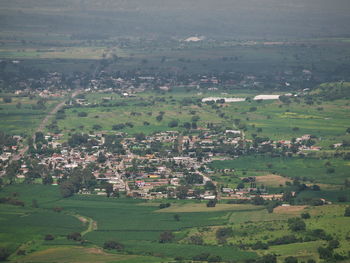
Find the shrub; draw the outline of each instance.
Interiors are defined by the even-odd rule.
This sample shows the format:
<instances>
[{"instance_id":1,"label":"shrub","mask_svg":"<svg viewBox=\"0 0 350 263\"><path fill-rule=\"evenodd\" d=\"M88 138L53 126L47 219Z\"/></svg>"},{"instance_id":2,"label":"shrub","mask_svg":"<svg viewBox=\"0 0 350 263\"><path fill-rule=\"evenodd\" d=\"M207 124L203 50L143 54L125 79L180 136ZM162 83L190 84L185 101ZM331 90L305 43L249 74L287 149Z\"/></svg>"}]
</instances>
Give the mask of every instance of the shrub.
<instances>
[{"instance_id":1,"label":"shrub","mask_svg":"<svg viewBox=\"0 0 350 263\"><path fill-rule=\"evenodd\" d=\"M269 255L265 255L256 262L261 263L275 263L277 262L277 258L276 255L272 254L267 254Z\"/></svg>"},{"instance_id":2,"label":"shrub","mask_svg":"<svg viewBox=\"0 0 350 263\"><path fill-rule=\"evenodd\" d=\"M195 235L193 237L192 235L189 239L190 243L196 245L203 245L203 238L201 236Z\"/></svg>"},{"instance_id":3,"label":"shrub","mask_svg":"<svg viewBox=\"0 0 350 263\"><path fill-rule=\"evenodd\" d=\"M55 212L59 212L58 213L62 211L64 209L61 207L53 207L53 211Z\"/></svg>"},{"instance_id":4,"label":"shrub","mask_svg":"<svg viewBox=\"0 0 350 263\"><path fill-rule=\"evenodd\" d=\"M344 215L346 217L350 217L350 206L346 207Z\"/></svg>"},{"instance_id":5,"label":"shrub","mask_svg":"<svg viewBox=\"0 0 350 263\"><path fill-rule=\"evenodd\" d=\"M210 262L221 262L222 260L223 259L219 256L212 255L208 257L207 261Z\"/></svg>"},{"instance_id":6,"label":"shrub","mask_svg":"<svg viewBox=\"0 0 350 263\"><path fill-rule=\"evenodd\" d=\"M171 206L171 204L169 203L162 203L159 205L159 209L163 209Z\"/></svg>"},{"instance_id":7,"label":"shrub","mask_svg":"<svg viewBox=\"0 0 350 263\"><path fill-rule=\"evenodd\" d=\"M290 256L286 258L285 258L284 262L287 263L298 263L298 262L297 258L293 257L294 256Z\"/></svg>"},{"instance_id":8,"label":"shrub","mask_svg":"<svg viewBox=\"0 0 350 263\"><path fill-rule=\"evenodd\" d=\"M224 228L219 228L216 232L216 238L219 239L225 239L231 237L233 235L233 231L232 228L228 227Z\"/></svg>"},{"instance_id":9,"label":"shrub","mask_svg":"<svg viewBox=\"0 0 350 263\"><path fill-rule=\"evenodd\" d=\"M302 231L306 229L306 225L304 221L300 218L292 218L288 220L288 226L290 230L295 232L300 231Z\"/></svg>"},{"instance_id":10,"label":"shrub","mask_svg":"<svg viewBox=\"0 0 350 263\"><path fill-rule=\"evenodd\" d=\"M320 247L318 249L319 257L322 259L328 259L332 257L333 256L333 252L330 248L326 248Z\"/></svg>"},{"instance_id":11,"label":"shrub","mask_svg":"<svg viewBox=\"0 0 350 263\"><path fill-rule=\"evenodd\" d=\"M77 232L74 232L69 234L68 233L67 238L68 240L81 241L81 234Z\"/></svg>"},{"instance_id":12,"label":"shrub","mask_svg":"<svg viewBox=\"0 0 350 263\"><path fill-rule=\"evenodd\" d=\"M307 219L311 218L310 214L306 212L304 213L302 213L301 216L302 219Z\"/></svg>"},{"instance_id":13,"label":"shrub","mask_svg":"<svg viewBox=\"0 0 350 263\"><path fill-rule=\"evenodd\" d=\"M173 233L169 231L165 231L160 234L159 242L162 243L166 243L171 242L173 241L175 237Z\"/></svg>"},{"instance_id":14,"label":"shrub","mask_svg":"<svg viewBox=\"0 0 350 263\"><path fill-rule=\"evenodd\" d=\"M6 248L4 248L0 247L0 261L5 261L10 255L10 253L8 249Z\"/></svg>"},{"instance_id":15,"label":"shrub","mask_svg":"<svg viewBox=\"0 0 350 263\"><path fill-rule=\"evenodd\" d=\"M112 250L110 249L120 250L124 249L124 245L116 241L106 241L103 246L104 249Z\"/></svg>"},{"instance_id":16,"label":"shrub","mask_svg":"<svg viewBox=\"0 0 350 263\"><path fill-rule=\"evenodd\" d=\"M215 207L217 202L217 200L215 199L211 200L208 200L210 201L206 204L207 206L208 207Z\"/></svg>"},{"instance_id":17,"label":"shrub","mask_svg":"<svg viewBox=\"0 0 350 263\"><path fill-rule=\"evenodd\" d=\"M79 112L78 115L78 117L86 117L89 115L85 112Z\"/></svg>"},{"instance_id":18,"label":"shrub","mask_svg":"<svg viewBox=\"0 0 350 263\"><path fill-rule=\"evenodd\" d=\"M112 130L120 130L125 128L125 124L117 124L112 126Z\"/></svg>"},{"instance_id":19,"label":"shrub","mask_svg":"<svg viewBox=\"0 0 350 263\"><path fill-rule=\"evenodd\" d=\"M44 240L47 241L51 241L55 239L53 235L49 234L47 234L46 236L45 234Z\"/></svg>"},{"instance_id":20,"label":"shrub","mask_svg":"<svg viewBox=\"0 0 350 263\"><path fill-rule=\"evenodd\" d=\"M168 123L168 127L172 127L171 128L179 126L178 125L178 121L177 120L173 120Z\"/></svg>"},{"instance_id":21,"label":"shrub","mask_svg":"<svg viewBox=\"0 0 350 263\"><path fill-rule=\"evenodd\" d=\"M210 255L209 253L202 253L200 254L195 256L194 255L192 259L195 261L207 261Z\"/></svg>"}]
</instances>

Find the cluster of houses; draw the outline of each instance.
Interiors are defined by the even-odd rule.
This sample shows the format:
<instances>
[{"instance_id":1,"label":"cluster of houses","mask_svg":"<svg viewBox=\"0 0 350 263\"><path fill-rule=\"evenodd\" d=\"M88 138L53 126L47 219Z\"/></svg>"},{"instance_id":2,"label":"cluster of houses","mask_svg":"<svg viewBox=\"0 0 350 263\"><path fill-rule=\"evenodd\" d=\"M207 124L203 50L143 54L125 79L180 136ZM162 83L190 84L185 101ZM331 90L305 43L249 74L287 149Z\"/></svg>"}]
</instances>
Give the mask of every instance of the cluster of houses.
<instances>
[{"instance_id":1,"label":"cluster of houses","mask_svg":"<svg viewBox=\"0 0 350 263\"><path fill-rule=\"evenodd\" d=\"M219 151L221 146L225 145L231 148L240 147L244 144L251 145L252 140L245 139L243 133L239 130L227 130L220 132L202 128L200 133L185 136L176 131L161 132L141 138L136 138L123 133L117 134L122 151L118 153L111 152L106 145L106 134L98 133L89 135L89 140L93 140L94 144L90 146L79 146L71 147L64 139L63 134L55 134L49 133L44 137L46 142L40 147L53 150L48 153L37 153L40 164L48 167L50 171L55 171L53 178L55 182L64 176L65 172L78 167L84 168L91 164L96 165L93 174L96 180L107 182L113 185L113 191L122 192L131 197L147 199L174 198L178 197L178 188L186 185L186 198L217 199L221 198L240 199L250 199L257 195L261 196L265 199L281 199L283 195L277 194L270 195L266 189L258 189L254 183L248 188L238 189L227 187L219 188L210 176L215 172L210 169L208 164L214 159L227 159L227 153ZM294 144L290 141L267 141L260 143L258 148L268 144L275 148L281 144L289 148ZM106 194L105 189L97 189L93 191L86 189L81 189L80 194L88 194L94 192L102 195ZM1 159L8 160L11 156L11 152L18 150L12 147L11 149L4 149ZM17 177L24 178L29 169L23 164ZM299 143L311 139L311 135L305 135L295 140ZM201 178L198 182L188 183L187 178L193 176ZM215 185L215 189L206 189L205 185L209 182ZM305 145L300 144L300 150L304 150ZM227 172L233 174L233 170Z\"/></svg>"}]
</instances>

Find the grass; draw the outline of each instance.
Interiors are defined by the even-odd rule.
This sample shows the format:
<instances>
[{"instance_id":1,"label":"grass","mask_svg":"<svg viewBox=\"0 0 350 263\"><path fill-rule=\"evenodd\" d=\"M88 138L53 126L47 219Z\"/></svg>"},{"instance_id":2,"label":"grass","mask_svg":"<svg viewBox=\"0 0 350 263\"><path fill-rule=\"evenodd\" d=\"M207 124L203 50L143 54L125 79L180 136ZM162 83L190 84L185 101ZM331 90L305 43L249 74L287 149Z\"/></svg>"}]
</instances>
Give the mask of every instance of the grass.
<instances>
[{"instance_id":1,"label":"grass","mask_svg":"<svg viewBox=\"0 0 350 263\"><path fill-rule=\"evenodd\" d=\"M72 245L71 240L68 244L64 236L71 232L83 232L88 243L100 246L108 240L117 240L125 244L125 251L134 254L150 255L173 258L178 256L177 250L182 249L184 258L190 258L208 249L212 254L221 255L227 259L234 259L255 258L255 253L241 251L235 248L214 246L207 248L200 246L190 246L175 243L167 244L162 244L158 242L161 232L167 230L177 232L182 230L199 226L212 226L227 223L227 211L177 212L180 216L180 222L173 219L174 213L154 213L158 210L158 206L142 205L143 201L123 198L117 199L95 196L77 196L65 199L58 198L58 187L38 185L13 185L5 188L1 192L0 196L7 196L14 192L20 192L18 198L26 202L26 207L1 206L5 214L10 212L14 209L15 215L4 215L3 229L9 229L1 237L2 245L11 247L12 251L21 244L32 239L41 240L44 234L50 233L59 236L56 240L44 243L56 246ZM90 218L96 222L98 228L93 228L88 232L84 231L88 226L71 215L79 215L85 218ZM34 209L29 206L32 199L37 199L40 208ZM59 213L52 212L52 207L56 206L62 207L63 211ZM8 238L9 234L24 238L15 240ZM10 221L16 216L17 220ZM25 216L18 217L18 213Z\"/></svg>"},{"instance_id":2,"label":"grass","mask_svg":"<svg viewBox=\"0 0 350 263\"><path fill-rule=\"evenodd\" d=\"M60 102L60 99L48 100L46 104L46 109L34 109L31 107L36 106L37 99L31 100L26 97L12 97L12 103L4 103L0 97L0 116L1 120L0 125L0 130L9 134L17 135L24 134L28 135L32 134L39 125L42 120L46 115L56 104ZM17 108L16 105L21 102L21 108ZM5 94L1 94L1 97L8 96Z\"/></svg>"},{"instance_id":3,"label":"grass","mask_svg":"<svg viewBox=\"0 0 350 263\"><path fill-rule=\"evenodd\" d=\"M246 171L247 176L257 171L262 172L269 173L273 172L289 178L306 178L315 182L330 184L342 185L347 177L348 179L348 170L349 168L348 161L338 158L328 159L324 160L316 158L300 158L296 157L292 158L288 158L278 157L274 158L266 156L245 156L233 160L217 161L213 161L211 165L212 169L235 169L235 171ZM335 169L334 173L328 173L325 165L328 160L331 164L331 166ZM269 169L268 164L271 165Z\"/></svg>"},{"instance_id":4,"label":"grass","mask_svg":"<svg viewBox=\"0 0 350 263\"><path fill-rule=\"evenodd\" d=\"M160 262L164 260L155 257L151 257L132 255L113 254L107 253L97 248L89 248L83 247L73 246L71 247L56 247L48 248L44 250L35 252L17 260L13 260L13 262L20 263L29 262L46 263L63 262L78 263L82 262L87 263L103 263L108 262L129 263L137 263Z\"/></svg>"},{"instance_id":5,"label":"grass","mask_svg":"<svg viewBox=\"0 0 350 263\"><path fill-rule=\"evenodd\" d=\"M122 198L118 199L95 196L76 196L65 199L60 198L57 187L38 185L13 185L2 188L0 196L8 196L15 192L19 193L18 199L25 201L25 207L17 207L0 204L0 246L10 247L13 252L18 246L30 253L24 257L12 256L13 262L52 262L55 257L62 262L69 259L69 262L107 262L167 262L172 258L180 256L185 259L190 259L194 256L205 252L215 255L219 255L225 260L242 260L256 257L255 252L243 251L236 248L240 244L253 244L258 241L267 242L286 235L293 234L288 228L286 220L292 217L297 217L304 211L311 213L311 219L305 220L308 230L320 228L339 239L341 246L336 250L343 255L350 247L348 237L350 233L346 217L344 217L345 205L330 205L319 207L297 207L277 208L274 213L268 213L264 207L258 207L250 205L239 205L219 204L214 208L207 208L204 203L198 203L191 201L174 201L169 208L158 210L159 202L146 202L139 200ZM299 259L316 258L315 252L318 246L323 245L323 240L313 242L297 243L286 245L272 246L266 251L255 251L261 254L271 252L278 254L281 262L287 255L296 255ZM89 227L71 215L78 215L96 222L97 228L92 227L83 235L87 243L83 246L73 241L66 240L65 235L71 232L83 232ZM102 246L104 242L109 240L116 240L126 245L123 254L109 254L91 246ZM233 236L227 239L228 245L218 246L215 234L217 229L224 226L233 228ZM174 231L176 242L162 244L158 242L160 233L165 230ZM187 238L192 235L201 235L205 245L197 245L189 244ZM54 241L42 241L43 235L50 233L57 237ZM61 213L54 213L51 208L58 205L64 209ZM38 201L39 208L33 208L29 205L34 198ZM307 232L295 233L299 237L303 237ZM174 213L179 215L180 221L174 220Z\"/></svg>"},{"instance_id":6,"label":"grass","mask_svg":"<svg viewBox=\"0 0 350 263\"><path fill-rule=\"evenodd\" d=\"M155 212L164 213L181 213L202 212L207 212L226 211L239 211L237 212L244 211L255 210L259 210L259 207L251 205L229 204L218 204L214 207L207 207L205 202L199 204L195 203L191 203L180 205L171 205L170 207L163 209L158 210Z\"/></svg>"}]
</instances>

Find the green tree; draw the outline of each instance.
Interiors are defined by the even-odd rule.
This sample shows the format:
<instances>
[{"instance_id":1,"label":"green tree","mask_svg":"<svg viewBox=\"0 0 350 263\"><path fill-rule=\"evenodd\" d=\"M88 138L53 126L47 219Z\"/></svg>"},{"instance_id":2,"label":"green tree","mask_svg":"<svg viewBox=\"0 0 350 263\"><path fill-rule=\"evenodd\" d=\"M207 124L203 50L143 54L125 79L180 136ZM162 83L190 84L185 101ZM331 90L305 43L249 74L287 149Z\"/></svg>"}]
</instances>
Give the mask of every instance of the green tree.
<instances>
[{"instance_id":1,"label":"green tree","mask_svg":"<svg viewBox=\"0 0 350 263\"><path fill-rule=\"evenodd\" d=\"M113 249L118 250L122 250L124 249L124 245L119 242L111 240L112 241L106 241L103 246L104 249L111 250Z\"/></svg>"},{"instance_id":2,"label":"green tree","mask_svg":"<svg viewBox=\"0 0 350 263\"><path fill-rule=\"evenodd\" d=\"M306 225L304 221L300 218L292 218L288 219L288 226L290 230L294 232L303 231L306 229Z\"/></svg>"},{"instance_id":3,"label":"green tree","mask_svg":"<svg viewBox=\"0 0 350 263\"><path fill-rule=\"evenodd\" d=\"M345 216L346 217L350 217L350 206L347 206L345 209L344 217Z\"/></svg>"}]
</instances>

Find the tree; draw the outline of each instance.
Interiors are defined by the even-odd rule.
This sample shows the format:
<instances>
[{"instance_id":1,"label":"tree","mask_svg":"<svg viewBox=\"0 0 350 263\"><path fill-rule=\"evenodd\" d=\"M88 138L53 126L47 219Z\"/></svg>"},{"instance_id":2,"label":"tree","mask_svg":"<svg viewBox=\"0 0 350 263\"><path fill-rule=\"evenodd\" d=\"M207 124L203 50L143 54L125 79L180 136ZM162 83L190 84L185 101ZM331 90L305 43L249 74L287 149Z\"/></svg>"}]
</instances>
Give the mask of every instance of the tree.
<instances>
[{"instance_id":1,"label":"tree","mask_svg":"<svg viewBox=\"0 0 350 263\"><path fill-rule=\"evenodd\" d=\"M81 241L82 237L80 233L76 232L75 232L68 234L67 237L68 240Z\"/></svg>"},{"instance_id":2,"label":"tree","mask_svg":"<svg viewBox=\"0 0 350 263\"><path fill-rule=\"evenodd\" d=\"M188 189L186 186L180 186L176 188L177 197L180 199L185 199L187 197Z\"/></svg>"},{"instance_id":3,"label":"tree","mask_svg":"<svg viewBox=\"0 0 350 263\"><path fill-rule=\"evenodd\" d=\"M264 205L265 203L265 201L263 197L256 195L258 196L254 196L252 199L252 203L255 205Z\"/></svg>"},{"instance_id":4,"label":"tree","mask_svg":"<svg viewBox=\"0 0 350 263\"><path fill-rule=\"evenodd\" d=\"M288 226L291 231L295 232L302 231L306 229L306 225L304 221L300 218L290 218L288 221Z\"/></svg>"},{"instance_id":5,"label":"tree","mask_svg":"<svg viewBox=\"0 0 350 263\"><path fill-rule=\"evenodd\" d=\"M228 238L232 236L233 235L233 231L231 227L223 227L225 228L221 228L217 229L216 234L216 238L219 239L224 238Z\"/></svg>"},{"instance_id":6,"label":"tree","mask_svg":"<svg viewBox=\"0 0 350 263\"><path fill-rule=\"evenodd\" d=\"M285 258L284 262L287 263L298 263L298 262L297 258L293 257L294 256L290 256L286 258Z\"/></svg>"},{"instance_id":7,"label":"tree","mask_svg":"<svg viewBox=\"0 0 350 263\"><path fill-rule=\"evenodd\" d=\"M105 187L106 193L108 198L109 197L110 197L113 192L113 185L109 183L107 183Z\"/></svg>"},{"instance_id":8,"label":"tree","mask_svg":"<svg viewBox=\"0 0 350 263\"><path fill-rule=\"evenodd\" d=\"M208 204L207 202L207 207L215 207L217 203L217 199L211 199L213 200L209 200Z\"/></svg>"},{"instance_id":9,"label":"tree","mask_svg":"<svg viewBox=\"0 0 350 263\"><path fill-rule=\"evenodd\" d=\"M141 141L146 139L146 137L144 133L137 133L136 135L135 133L135 138L137 141Z\"/></svg>"},{"instance_id":10,"label":"tree","mask_svg":"<svg viewBox=\"0 0 350 263\"><path fill-rule=\"evenodd\" d=\"M216 188L215 184L211 181L206 181L205 185L205 189L211 191L217 190L216 189Z\"/></svg>"},{"instance_id":11,"label":"tree","mask_svg":"<svg viewBox=\"0 0 350 263\"><path fill-rule=\"evenodd\" d=\"M173 217L175 221L180 221L180 216L177 214L176 213Z\"/></svg>"},{"instance_id":12,"label":"tree","mask_svg":"<svg viewBox=\"0 0 350 263\"><path fill-rule=\"evenodd\" d=\"M173 233L170 231L165 231L160 234L159 242L162 243L166 243L171 242L173 241L175 237Z\"/></svg>"},{"instance_id":13,"label":"tree","mask_svg":"<svg viewBox=\"0 0 350 263\"><path fill-rule=\"evenodd\" d=\"M47 241L51 241L55 239L53 235L49 234L48 234L44 236L44 240Z\"/></svg>"},{"instance_id":14,"label":"tree","mask_svg":"<svg viewBox=\"0 0 350 263\"><path fill-rule=\"evenodd\" d=\"M110 240L112 241L106 241L103 246L104 249L111 250L111 249L120 250L124 249L124 245L116 241Z\"/></svg>"},{"instance_id":15,"label":"tree","mask_svg":"<svg viewBox=\"0 0 350 263\"><path fill-rule=\"evenodd\" d=\"M98 156L97 161L100 163L105 163L107 159L105 155L101 152L100 152Z\"/></svg>"},{"instance_id":16,"label":"tree","mask_svg":"<svg viewBox=\"0 0 350 263\"><path fill-rule=\"evenodd\" d=\"M277 259L276 255L272 254L267 254L269 255L265 255L258 260L257 263L277 263Z\"/></svg>"},{"instance_id":17,"label":"tree","mask_svg":"<svg viewBox=\"0 0 350 263\"><path fill-rule=\"evenodd\" d=\"M340 242L338 240L334 239L329 241L328 248L333 249L331 250L338 248L340 244Z\"/></svg>"},{"instance_id":18,"label":"tree","mask_svg":"<svg viewBox=\"0 0 350 263\"><path fill-rule=\"evenodd\" d=\"M10 97L3 97L3 102L6 103L11 103L12 102L12 98Z\"/></svg>"},{"instance_id":19,"label":"tree","mask_svg":"<svg viewBox=\"0 0 350 263\"><path fill-rule=\"evenodd\" d=\"M344 215L346 217L350 217L350 206L346 207Z\"/></svg>"},{"instance_id":20,"label":"tree","mask_svg":"<svg viewBox=\"0 0 350 263\"><path fill-rule=\"evenodd\" d=\"M5 261L10 255L10 251L6 248L0 247L0 261Z\"/></svg>"},{"instance_id":21,"label":"tree","mask_svg":"<svg viewBox=\"0 0 350 263\"><path fill-rule=\"evenodd\" d=\"M319 257L322 259L327 259L332 258L333 254L333 251L329 248L319 247L318 249Z\"/></svg>"},{"instance_id":22,"label":"tree","mask_svg":"<svg viewBox=\"0 0 350 263\"><path fill-rule=\"evenodd\" d=\"M168 127L173 128L173 127L177 127L178 125L178 121L177 120L173 120L168 123Z\"/></svg>"},{"instance_id":23,"label":"tree","mask_svg":"<svg viewBox=\"0 0 350 263\"><path fill-rule=\"evenodd\" d=\"M302 219L309 219L311 217L309 213L305 212L306 213L302 213L301 216Z\"/></svg>"},{"instance_id":24,"label":"tree","mask_svg":"<svg viewBox=\"0 0 350 263\"><path fill-rule=\"evenodd\" d=\"M67 181L66 181L60 184L60 192L61 194L64 198L69 197L73 195L75 191L74 190L74 186L71 182Z\"/></svg>"},{"instance_id":25,"label":"tree","mask_svg":"<svg viewBox=\"0 0 350 263\"><path fill-rule=\"evenodd\" d=\"M85 112L79 112L78 115L78 117L86 117L89 115Z\"/></svg>"}]
</instances>

